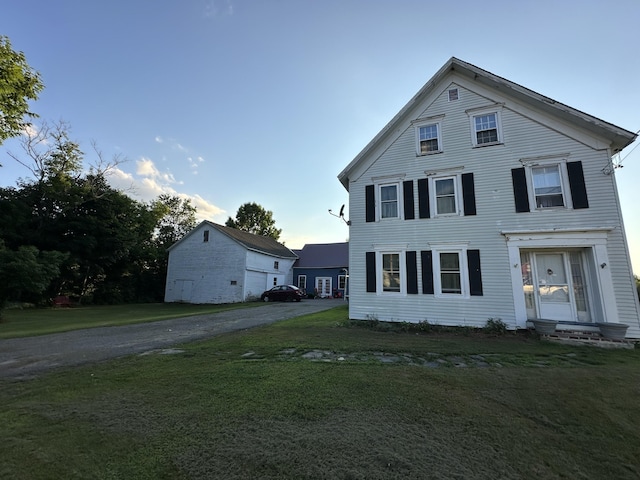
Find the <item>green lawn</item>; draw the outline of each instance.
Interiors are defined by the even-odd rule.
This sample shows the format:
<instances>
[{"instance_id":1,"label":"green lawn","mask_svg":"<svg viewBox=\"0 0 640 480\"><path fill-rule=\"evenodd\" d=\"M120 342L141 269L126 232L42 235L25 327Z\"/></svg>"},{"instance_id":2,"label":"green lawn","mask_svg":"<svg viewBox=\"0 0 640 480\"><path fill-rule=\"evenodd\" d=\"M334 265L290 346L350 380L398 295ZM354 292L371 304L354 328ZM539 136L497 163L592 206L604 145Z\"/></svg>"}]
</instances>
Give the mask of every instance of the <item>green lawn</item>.
<instances>
[{"instance_id":1,"label":"green lawn","mask_svg":"<svg viewBox=\"0 0 640 480\"><path fill-rule=\"evenodd\" d=\"M42 308L8 309L3 312L0 324L0 338L12 338L48 334L86 328L122 325L155 321L195 315L214 313L230 309L260 306L259 302L217 305L200 305L169 303L118 305L108 306L81 306L69 308Z\"/></svg>"},{"instance_id":2,"label":"green lawn","mask_svg":"<svg viewBox=\"0 0 640 480\"><path fill-rule=\"evenodd\" d=\"M427 334L383 332L347 326L345 307L182 346L182 354L134 356L106 363L59 371L28 381L0 380L0 478L23 479L249 479L404 479L408 478L513 479L597 478L636 479L640 476L640 355L637 350L609 350L544 343L531 336L509 334L497 337L444 333ZM457 358L469 363L476 353L490 360L485 368L428 367L401 363L383 364L377 359L381 353L404 354L413 358ZM346 359L328 362L305 360L301 355L312 350L332 351Z\"/></svg>"}]
</instances>

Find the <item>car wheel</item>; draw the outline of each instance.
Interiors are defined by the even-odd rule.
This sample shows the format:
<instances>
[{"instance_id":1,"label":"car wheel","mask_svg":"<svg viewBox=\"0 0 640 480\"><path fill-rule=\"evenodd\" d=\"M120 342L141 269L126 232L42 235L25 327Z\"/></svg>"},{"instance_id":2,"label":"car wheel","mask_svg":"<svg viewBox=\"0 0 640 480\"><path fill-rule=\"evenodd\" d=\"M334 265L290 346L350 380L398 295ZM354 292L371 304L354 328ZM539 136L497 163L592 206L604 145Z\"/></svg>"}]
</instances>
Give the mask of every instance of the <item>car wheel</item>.
<instances>
[{"instance_id":1,"label":"car wheel","mask_svg":"<svg viewBox=\"0 0 640 480\"><path fill-rule=\"evenodd\" d=\"M267 296L266 295L263 299L264 302L269 302L269 297Z\"/></svg>"}]
</instances>

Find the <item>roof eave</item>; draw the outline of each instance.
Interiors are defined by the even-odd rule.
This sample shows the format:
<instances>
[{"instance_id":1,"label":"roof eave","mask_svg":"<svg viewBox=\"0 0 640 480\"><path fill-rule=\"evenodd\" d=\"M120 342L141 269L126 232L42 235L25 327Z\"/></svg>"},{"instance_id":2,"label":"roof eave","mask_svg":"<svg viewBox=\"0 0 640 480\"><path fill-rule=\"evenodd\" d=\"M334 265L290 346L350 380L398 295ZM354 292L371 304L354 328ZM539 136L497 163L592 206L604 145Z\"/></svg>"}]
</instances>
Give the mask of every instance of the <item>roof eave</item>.
<instances>
[{"instance_id":1,"label":"roof eave","mask_svg":"<svg viewBox=\"0 0 640 480\"><path fill-rule=\"evenodd\" d=\"M505 89L505 93L546 112L559 117L568 122L573 123L594 134L606 139L610 142L612 154L620 151L635 141L637 134L556 101L511 81L456 58L452 56L444 65L407 103L340 173L338 178L348 192L349 188L349 178L351 174L360 163L381 140L394 130L397 124L401 122L406 114L451 71L458 73L492 88Z\"/></svg>"}]
</instances>

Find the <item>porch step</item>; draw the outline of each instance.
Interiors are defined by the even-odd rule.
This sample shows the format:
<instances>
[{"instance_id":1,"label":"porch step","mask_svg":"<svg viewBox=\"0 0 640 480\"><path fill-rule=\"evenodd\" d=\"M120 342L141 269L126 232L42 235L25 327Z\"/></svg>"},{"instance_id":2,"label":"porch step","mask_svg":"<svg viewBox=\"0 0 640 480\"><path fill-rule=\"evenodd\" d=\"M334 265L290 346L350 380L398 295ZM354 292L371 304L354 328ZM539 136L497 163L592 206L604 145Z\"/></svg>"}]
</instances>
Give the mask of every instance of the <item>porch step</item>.
<instances>
[{"instance_id":1,"label":"porch step","mask_svg":"<svg viewBox=\"0 0 640 480\"><path fill-rule=\"evenodd\" d=\"M539 337L545 340L564 344L575 345L585 345L594 346L602 348L615 348L634 349L636 342L629 340L615 340L603 337L603 336L596 332L580 332L561 330L556 330L555 334L543 335Z\"/></svg>"}]
</instances>

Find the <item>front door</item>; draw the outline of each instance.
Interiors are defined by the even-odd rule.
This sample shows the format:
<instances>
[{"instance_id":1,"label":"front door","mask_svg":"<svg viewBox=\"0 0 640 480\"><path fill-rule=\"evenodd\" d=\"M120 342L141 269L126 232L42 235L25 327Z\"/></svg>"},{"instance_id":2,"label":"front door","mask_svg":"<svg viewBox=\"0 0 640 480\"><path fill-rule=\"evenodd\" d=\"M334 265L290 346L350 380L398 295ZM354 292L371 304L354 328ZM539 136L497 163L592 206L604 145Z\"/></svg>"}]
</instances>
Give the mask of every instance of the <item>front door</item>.
<instances>
[{"instance_id":1,"label":"front door","mask_svg":"<svg viewBox=\"0 0 640 480\"><path fill-rule=\"evenodd\" d=\"M316 285L315 287L316 291L316 295L322 298L328 297L332 295L332 277L316 277Z\"/></svg>"},{"instance_id":2,"label":"front door","mask_svg":"<svg viewBox=\"0 0 640 480\"><path fill-rule=\"evenodd\" d=\"M583 255L580 251L533 251L531 252L521 252L521 261L523 268L523 282L528 318L539 318L562 321L590 321Z\"/></svg>"},{"instance_id":3,"label":"front door","mask_svg":"<svg viewBox=\"0 0 640 480\"><path fill-rule=\"evenodd\" d=\"M536 269L537 291L540 304L540 317L545 319L558 320L574 320L573 315L573 308L569 291L569 280L567 274L565 263L565 257L563 253L535 253Z\"/></svg>"}]
</instances>

